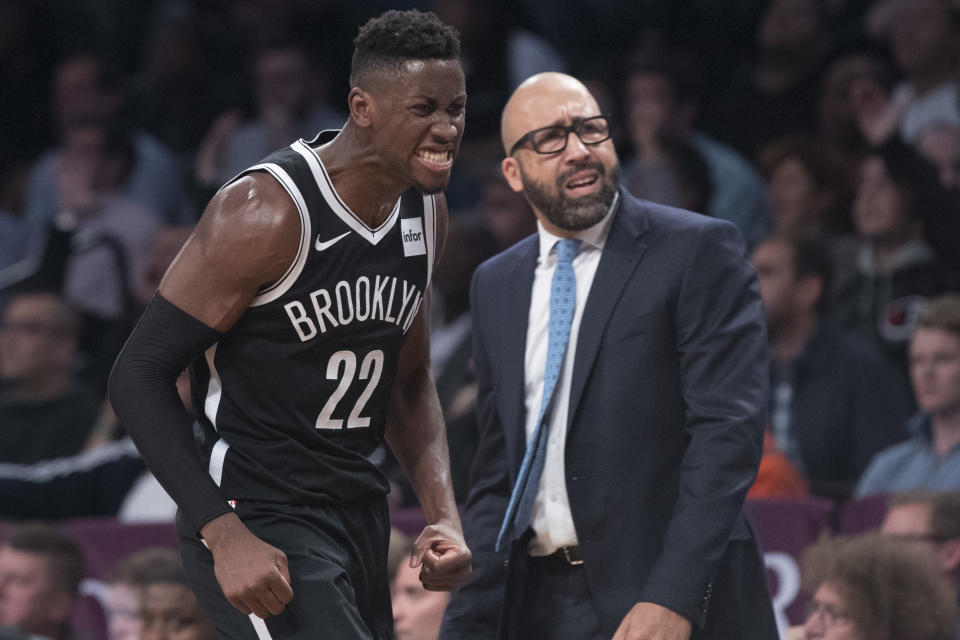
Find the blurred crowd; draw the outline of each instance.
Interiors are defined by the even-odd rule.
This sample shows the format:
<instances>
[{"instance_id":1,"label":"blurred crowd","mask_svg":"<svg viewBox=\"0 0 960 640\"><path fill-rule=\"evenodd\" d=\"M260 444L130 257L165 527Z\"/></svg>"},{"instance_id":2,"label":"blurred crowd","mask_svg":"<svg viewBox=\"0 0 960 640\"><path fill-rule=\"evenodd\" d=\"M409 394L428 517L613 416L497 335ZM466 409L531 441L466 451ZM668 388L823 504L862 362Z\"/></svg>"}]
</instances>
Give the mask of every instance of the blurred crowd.
<instances>
[{"instance_id":1,"label":"blurred crowd","mask_svg":"<svg viewBox=\"0 0 960 640\"><path fill-rule=\"evenodd\" d=\"M434 371L446 419L457 499L466 499L475 433L468 288L477 264L534 231L534 215L500 175L499 113L511 91L531 73L560 69L583 79L613 120L624 188L642 198L731 220L747 239L765 304L771 349L770 419L764 461L750 498L818 496L840 501L875 493L960 490L960 283L960 0L575 0L559 4L537 0L449 0L357 3L340 0L0 0L0 448L0 520L94 516L170 519L173 506L151 479L105 399L105 380L116 353L212 194L227 180L275 149L344 123L351 43L359 24L388 8L430 9L460 31L469 98L466 132L448 193L452 219L446 253L436 271L432 337ZM821 573L814 619L841 619L827 601L842 574ZM381 461L395 483L394 505L409 506L414 498L387 451Z\"/></svg>"}]
</instances>

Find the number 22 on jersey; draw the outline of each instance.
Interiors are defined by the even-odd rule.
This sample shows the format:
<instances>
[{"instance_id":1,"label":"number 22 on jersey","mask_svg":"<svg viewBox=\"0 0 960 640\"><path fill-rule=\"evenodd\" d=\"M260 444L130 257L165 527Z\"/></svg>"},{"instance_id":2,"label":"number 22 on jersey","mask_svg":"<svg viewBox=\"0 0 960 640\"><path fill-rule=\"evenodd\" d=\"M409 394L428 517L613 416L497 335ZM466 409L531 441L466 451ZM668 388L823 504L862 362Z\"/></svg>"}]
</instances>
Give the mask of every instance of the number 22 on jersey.
<instances>
[{"instance_id":1,"label":"number 22 on jersey","mask_svg":"<svg viewBox=\"0 0 960 640\"><path fill-rule=\"evenodd\" d=\"M358 371L357 356L353 351L344 350L335 352L327 363L326 380L339 380L338 385L323 407L317 419L316 429L344 429L344 420L331 418L341 400L349 389L355 378L367 383L346 420L346 428L365 428L370 426L371 422L370 418L361 415L378 384L383 370L384 352L378 349L369 352L363 359Z\"/></svg>"}]
</instances>

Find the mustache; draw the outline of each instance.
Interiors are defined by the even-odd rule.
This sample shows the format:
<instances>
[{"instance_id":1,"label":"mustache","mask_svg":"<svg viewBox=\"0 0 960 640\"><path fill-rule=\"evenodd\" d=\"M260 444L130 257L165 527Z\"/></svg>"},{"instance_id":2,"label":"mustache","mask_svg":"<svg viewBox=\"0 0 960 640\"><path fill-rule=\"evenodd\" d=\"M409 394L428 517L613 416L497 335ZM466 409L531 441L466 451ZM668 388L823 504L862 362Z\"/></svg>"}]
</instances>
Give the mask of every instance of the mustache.
<instances>
[{"instance_id":1,"label":"mustache","mask_svg":"<svg viewBox=\"0 0 960 640\"><path fill-rule=\"evenodd\" d=\"M558 186L562 186L566 181L571 176L586 169L591 169L597 171L603 178L606 174L606 169L603 164L597 161L588 161L579 165L572 167L558 176L557 181Z\"/></svg>"}]
</instances>

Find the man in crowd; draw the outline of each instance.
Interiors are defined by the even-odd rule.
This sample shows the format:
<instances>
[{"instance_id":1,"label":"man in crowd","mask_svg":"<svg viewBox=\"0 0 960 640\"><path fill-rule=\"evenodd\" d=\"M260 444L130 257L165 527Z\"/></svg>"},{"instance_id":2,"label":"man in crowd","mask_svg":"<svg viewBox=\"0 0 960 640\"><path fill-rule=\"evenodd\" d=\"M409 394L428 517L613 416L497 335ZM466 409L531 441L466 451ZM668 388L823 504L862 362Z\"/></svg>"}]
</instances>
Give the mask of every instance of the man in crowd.
<instances>
[{"instance_id":1,"label":"man in crowd","mask_svg":"<svg viewBox=\"0 0 960 640\"><path fill-rule=\"evenodd\" d=\"M47 524L25 524L10 531L0 547L0 627L10 627L30 635L52 640L71 640L75 637L69 625L69 620L85 570L82 553L76 542Z\"/></svg>"},{"instance_id":2,"label":"man in crowd","mask_svg":"<svg viewBox=\"0 0 960 640\"><path fill-rule=\"evenodd\" d=\"M857 486L857 496L923 489L938 491L960 491L960 296L949 294L930 301L920 315L909 345L909 364L915 399L920 411L909 423L911 438L877 453Z\"/></svg>"}]
</instances>

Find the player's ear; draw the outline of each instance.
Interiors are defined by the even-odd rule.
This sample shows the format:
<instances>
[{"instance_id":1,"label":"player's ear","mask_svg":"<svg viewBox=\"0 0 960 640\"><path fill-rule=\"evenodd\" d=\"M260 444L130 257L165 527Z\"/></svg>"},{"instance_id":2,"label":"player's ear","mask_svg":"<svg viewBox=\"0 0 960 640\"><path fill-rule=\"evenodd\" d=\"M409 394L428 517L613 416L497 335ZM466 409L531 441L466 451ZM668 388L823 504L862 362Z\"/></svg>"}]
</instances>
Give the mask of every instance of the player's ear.
<instances>
[{"instance_id":1,"label":"player's ear","mask_svg":"<svg viewBox=\"0 0 960 640\"><path fill-rule=\"evenodd\" d=\"M360 127L366 127L370 126L372 113L375 109L375 105L371 95L358 87L353 87L348 94L348 105L351 119Z\"/></svg>"},{"instance_id":2,"label":"player's ear","mask_svg":"<svg viewBox=\"0 0 960 640\"><path fill-rule=\"evenodd\" d=\"M511 156L507 156L501 163L501 170L508 184L513 191L520 192L523 190L523 186L518 161Z\"/></svg>"}]
</instances>

